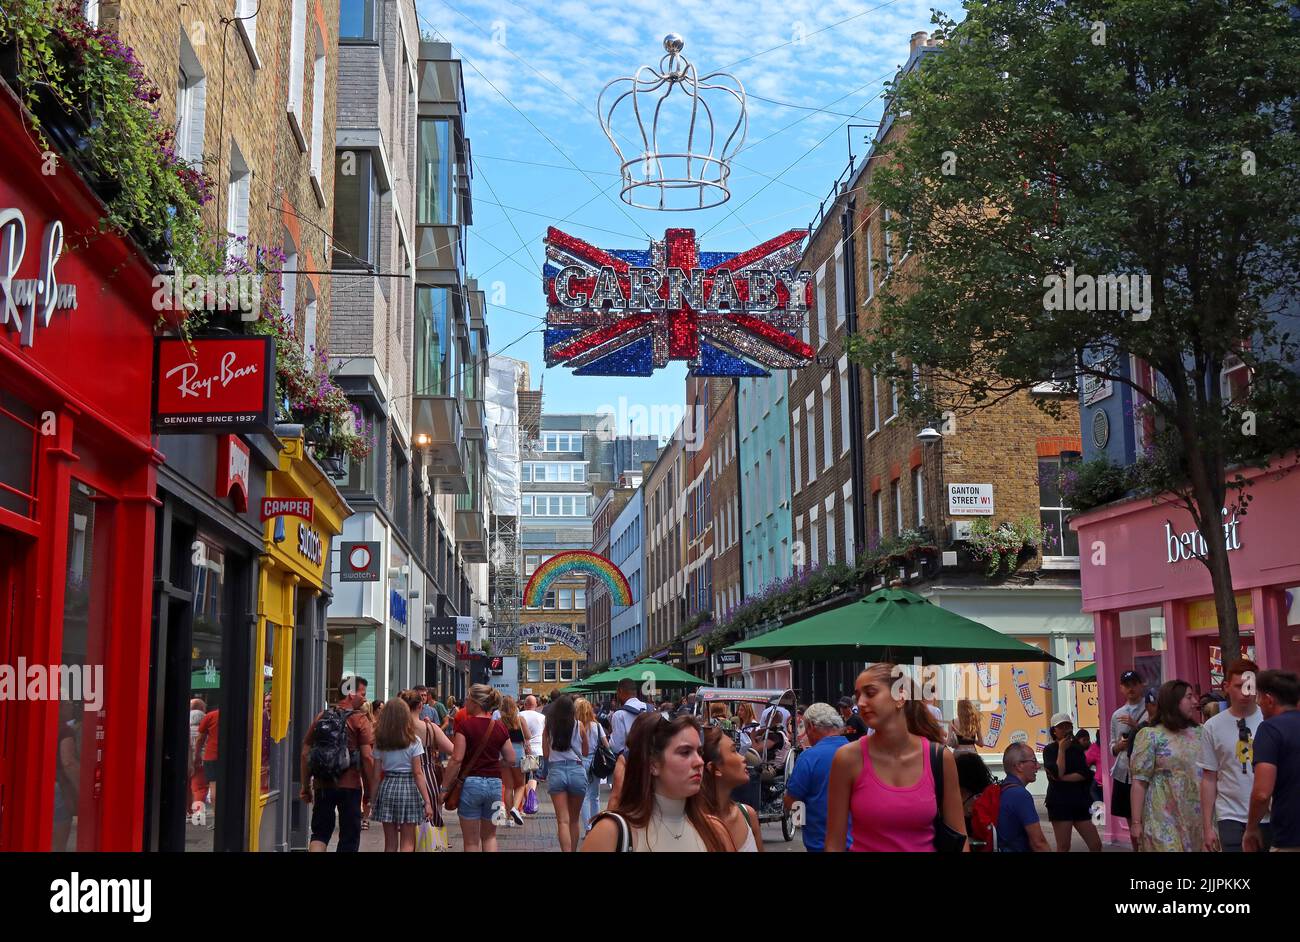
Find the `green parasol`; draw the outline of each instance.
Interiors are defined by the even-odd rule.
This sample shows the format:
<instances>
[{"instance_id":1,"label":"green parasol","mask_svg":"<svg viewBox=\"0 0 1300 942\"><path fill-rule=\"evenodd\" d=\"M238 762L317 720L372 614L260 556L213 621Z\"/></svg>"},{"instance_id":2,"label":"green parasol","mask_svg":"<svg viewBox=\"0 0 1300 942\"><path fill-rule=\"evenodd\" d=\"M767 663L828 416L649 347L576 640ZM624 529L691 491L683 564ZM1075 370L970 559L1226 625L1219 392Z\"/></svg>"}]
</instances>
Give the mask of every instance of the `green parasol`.
<instances>
[{"instance_id":1,"label":"green parasol","mask_svg":"<svg viewBox=\"0 0 1300 942\"><path fill-rule=\"evenodd\" d=\"M1096 671L1096 664L1093 663L1065 676L1060 678L1061 681L1085 682L1095 682L1097 678Z\"/></svg>"},{"instance_id":2,"label":"green parasol","mask_svg":"<svg viewBox=\"0 0 1300 942\"><path fill-rule=\"evenodd\" d=\"M847 605L821 613L732 646L726 650L758 654L771 659L909 663L918 657L923 664L1029 661L1062 662L1045 651L937 605L912 592L898 588L885 588Z\"/></svg>"}]
</instances>

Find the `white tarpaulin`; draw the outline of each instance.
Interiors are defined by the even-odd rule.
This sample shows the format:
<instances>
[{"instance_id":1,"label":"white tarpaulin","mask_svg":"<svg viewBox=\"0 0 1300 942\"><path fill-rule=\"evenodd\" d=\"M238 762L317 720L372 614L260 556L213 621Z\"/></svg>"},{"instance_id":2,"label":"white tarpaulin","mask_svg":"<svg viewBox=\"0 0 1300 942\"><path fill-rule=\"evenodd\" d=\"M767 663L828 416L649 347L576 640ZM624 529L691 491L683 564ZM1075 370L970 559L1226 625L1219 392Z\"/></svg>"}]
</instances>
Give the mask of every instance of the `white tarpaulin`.
<instances>
[{"instance_id":1,"label":"white tarpaulin","mask_svg":"<svg viewBox=\"0 0 1300 942\"><path fill-rule=\"evenodd\" d=\"M487 427L488 462L488 477L492 489L493 513L503 516L515 516L519 513L520 495L520 460L518 390L523 365L513 358L490 356L485 395L485 419Z\"/></svg>"}]
</instances>

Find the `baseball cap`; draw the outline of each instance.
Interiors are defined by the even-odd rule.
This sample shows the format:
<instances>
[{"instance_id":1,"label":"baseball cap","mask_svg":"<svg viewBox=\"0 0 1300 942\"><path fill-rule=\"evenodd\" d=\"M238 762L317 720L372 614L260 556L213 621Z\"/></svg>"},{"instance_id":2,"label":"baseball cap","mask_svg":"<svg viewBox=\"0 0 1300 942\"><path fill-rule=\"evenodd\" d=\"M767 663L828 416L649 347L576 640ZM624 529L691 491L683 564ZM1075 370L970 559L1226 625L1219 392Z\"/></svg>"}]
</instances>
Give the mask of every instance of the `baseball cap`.
<instances>
[{"instance_id":1,"label":"baseball cap","mask_svg":"<svg viewBox=\"0 0 1300 942\"><path fill-rule=\"evenodd\" d=\"M1053 715L1050 722L1050 727L1054 728L1064 723L1069 723L1073 726L1073 719L1068 713L1060 712Z\"/></svg>"},{"instance_id":2,"label":"baseball cap","mask_svg":"<svg viewBox=\"0 0 1300 942\"><path fill-rule=\"evenodd\" d=\"M1122 673L1119 681L1121 685L1136 682L1142 682L1142 676L1133 670L1129 670Z\"/></svg>"}]
</instances>

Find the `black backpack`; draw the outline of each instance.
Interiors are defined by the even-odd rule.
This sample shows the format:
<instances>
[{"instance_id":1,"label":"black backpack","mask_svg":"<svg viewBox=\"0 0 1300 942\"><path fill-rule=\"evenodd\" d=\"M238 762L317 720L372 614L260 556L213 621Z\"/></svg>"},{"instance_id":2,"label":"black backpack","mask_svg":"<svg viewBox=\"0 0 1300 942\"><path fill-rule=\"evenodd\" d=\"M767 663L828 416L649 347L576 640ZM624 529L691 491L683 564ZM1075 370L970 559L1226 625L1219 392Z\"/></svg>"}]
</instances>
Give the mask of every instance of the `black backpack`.
<instances>
[{"instance_id":1,"label":"black backpack","mask_svg":"<svg viewBox=\"0 0 1300 942\"><path fill-rule=\"evenodd\" d=\"M359 754L349 748L348 729L348 720L354 711L331 706L321 715L314 728L313 742L308 755L308 767L311 774L318 779L336 781L345 773L358 765Z\"/></svg>"}]
</instances>

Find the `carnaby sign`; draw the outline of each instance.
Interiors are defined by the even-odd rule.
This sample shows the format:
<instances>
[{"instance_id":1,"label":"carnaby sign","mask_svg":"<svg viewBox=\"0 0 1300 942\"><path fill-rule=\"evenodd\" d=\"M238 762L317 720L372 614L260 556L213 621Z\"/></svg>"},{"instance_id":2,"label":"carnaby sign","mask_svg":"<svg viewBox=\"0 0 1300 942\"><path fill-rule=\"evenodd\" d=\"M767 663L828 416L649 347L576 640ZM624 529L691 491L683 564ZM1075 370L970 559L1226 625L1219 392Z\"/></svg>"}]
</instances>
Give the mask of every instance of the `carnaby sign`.
<instances>
[{"instance_id":1,"label":"carnaby sign","mask_svg":"<svg viewBox=\"0 0 1300 942\"><path fill-rule=\"evenodd\" d=\"M153 397L153 427L155 432L178 434L212 430L235 431L270 428L274 406L275 340L265 337L233 337L186 340L178 338L158 338L155 345Z\"/></svg>"},{"instance_id":2,"label":"carnaby sign","mask_svg":"<svg viewBox=\"0 0 1300 942\"><path fill-rule=\"evenodd\" d=\"M1 208L0 213L0 323L19 334L21 347L33 347L35 326L47 327L55 310L68 310L77 308L76 285L59 285L55 270L64 246L63 223L57 220L47 223L42 237L40 260L36 278L17 279L26 251L27 239L26 218L19 208Z\"/></svg>"},{"instance_id":3,"label":"carnaby sign","mask_svg":"<svg viewBox=\"0 0 1300 942\"><path fill-rule=\"evenodd\" d=\"M314 500L310 498L276 498L268 497L262 499L261 510L261 521L265 522L272 518L282 516L292 516L299 517L311 524L314 516Z\"/></svg>"}]
</instances>

